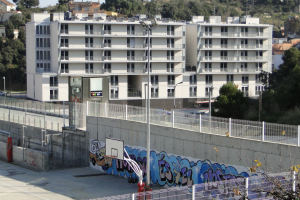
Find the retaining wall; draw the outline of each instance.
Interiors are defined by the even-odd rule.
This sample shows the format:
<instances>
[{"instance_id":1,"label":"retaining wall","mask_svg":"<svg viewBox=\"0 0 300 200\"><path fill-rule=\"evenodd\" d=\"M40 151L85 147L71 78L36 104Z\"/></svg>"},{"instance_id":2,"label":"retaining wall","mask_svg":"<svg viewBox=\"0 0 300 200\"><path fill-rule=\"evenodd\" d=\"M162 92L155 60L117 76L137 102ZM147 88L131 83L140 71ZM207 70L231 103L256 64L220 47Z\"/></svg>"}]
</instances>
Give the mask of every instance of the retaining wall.
<instances>
[{"instance_id":1,"label":"retaining wall","mask_svg":"<svg viewBox=\"0 0 300 200\"><path fill-rule=\"evenodd\" d=\"M187 172L192 172L191 178L194 183L200 183L206 179L211 179L214 175L218 179L225 179L224 174L233 174L237 176L245 176L252 175L249 171L249 167L257 164L253 160L259 160L264 165L260 168L274 173L279 172L288 171L292 165L300 164L300 160L299 147L295 146L237 138L225 137L225 136L202 133L186 130L156 125L151 125L151 159L154 160L151 164L151 175L156 174L154 178L158 183L169 184L166 180L169 171L173 175L173 179L179 178L181 181ZM103 149L105 146L105 138L109 137L123 140L129 154L134 155L136 159L143 160L146 156L146 132L147 124L143 123L102 117L91 117L87 116L87 131L89 132L91 141L90 158L92 167L97 167L110 173L123 176L126 170L120 168L121 165L119 161L114 165L111 168L99 161L99 155L103 154ZM235 169L236 173L229 173L227 169L231 167ZM180 172L184 175L180 178L177 172ZM223 173L223 176L217 176L218 173ZM94 149L99 146L96 152ZM218 167L221 171L217 172ZM183 172L181 171L186 167ZM208 165L203 164L208 163Z\"/></svg>"}]
</instances>

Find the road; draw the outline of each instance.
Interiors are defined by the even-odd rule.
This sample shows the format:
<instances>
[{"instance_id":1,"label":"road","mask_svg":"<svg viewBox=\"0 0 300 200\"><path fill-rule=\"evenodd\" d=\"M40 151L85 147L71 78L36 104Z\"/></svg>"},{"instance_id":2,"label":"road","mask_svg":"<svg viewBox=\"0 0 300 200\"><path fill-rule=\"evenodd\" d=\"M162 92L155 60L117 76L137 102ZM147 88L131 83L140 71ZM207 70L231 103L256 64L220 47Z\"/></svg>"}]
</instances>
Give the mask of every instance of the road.
<instances>
[{"instance_id":1,"label":"road","mask_svg":"<svg viewBox=\"0 0 300 200\"><path fill-rule=\"evenodd\" d=\"M127 179L117 176L107 175L104 173L88 167L82 168L77 168L62 170L56 170L48 172L37 172L22 168L16 165L0 161L0 200L60 200L75 199L92 199L110 196L133 193L137 192L137 184L128 184ZM74 175L90 175L92 174L98 174L98 176L74 177ZM160 186L156 189L162 189Z\"/></svg>"}]
</instances>

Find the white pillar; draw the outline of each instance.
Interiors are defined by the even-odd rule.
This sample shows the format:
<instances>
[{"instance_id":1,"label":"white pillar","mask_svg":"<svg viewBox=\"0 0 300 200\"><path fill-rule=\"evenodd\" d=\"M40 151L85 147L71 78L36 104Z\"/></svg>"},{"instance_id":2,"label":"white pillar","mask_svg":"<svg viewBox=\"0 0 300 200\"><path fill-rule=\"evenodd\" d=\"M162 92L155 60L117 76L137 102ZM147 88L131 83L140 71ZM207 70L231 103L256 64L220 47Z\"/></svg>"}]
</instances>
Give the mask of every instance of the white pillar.
<instances>
[{"instance_id":1,"label":"white pillar","mask_svg":"<svg viewBox=\"0 0 300 200\"><path fill-rule=\"evenodd\" d=\"M265 132L264 121L262 123L262 141L266 140L265 139L265 138L264 135L265 137Z\"/></svg>"},{"instance_id":2,"label":"white pillar","mask_svg":"<svg viewBox=\"0 0 300 200\"><path fill-rule=\"evenodd\" d=\"M298 125L298 146L300 146L300 125Z\"/></svg>"},{"instance_id":3,"label":"white pillar","mask_svg":"<svg viewBox=\"0 0 300 200\"><path fill-rule=\"evenodd\" d=\"M196 193L195 189L195 185L192 185L192 200L195 200L195 193Z\"/></svg>"},{"instance_id":4,"label":"white pillar","mask_svg":"<svg viewBox=\"0 0 300 200\"><path fill-rule=\"evenodd\" d=\"M175 113L173 109L172 114L172 126L174 129L175 121Z\"/></svg>"},{"instance_id":5,"label":"white pillar","mask_svg":"<svg viewBox=\"0 0 300 200\"><path fill-rule=\"evenodd\" d=\"M131 196L131 200L135 200L135 195L134 192Z\"/></svg>"},{"instance_id":6,"label":"white pillar","mask_svg":"<svg viewBox=\"0 0 300 200\"><path fill-rule=\"evenodd\" d=\"M125 118L127 121L128 117L127 119L128 110L127 103L125 106Z\"/></svg>"},{"instance_id":7,"label":"white pillar","mask_svg":"<svg viewBox=\"0 0 300 200\"><path fill-rule=\"evenodd\" d=\"M231 118L229 118L229 137L231 137Z\"/></svg>"},{"instance_id":8,"label":"white pillar","mask_svg":"<svg viewBox=\"0 0 300 200\"><path fill-rule=\"evenodd\" d=\"M86 108L87 112L86 110L87 116L89 116L89 110L88 105L89 107L89 102L87 100L86 105L87 107Z\"/></svg>"},{"instance_id":9,"label":"white pillar","mask_svg":"<svg viewBox=\"0 0 300 200\"><path fill-rule=\"evenodd\" d=\"M105 117L107 117L107 103L105 103Z\"/></svg>"},{"instance_id":10,"label":"white pillar","mask_svg":"<svg viewBox=\"0 0 300 200\"><path fill-rule=\"evenodd\" d=\"M199 132L201 132L201 125L202 127L201 121L202 115L200 113L199 118Z\"/></svg>"},{"instance_id":11,"label":"white pillar","mask_svg":"<svg viewBox=\"0 0 300 200\"><path fill-rule=\"evenodd\" d=\"M248 195L249 187L249 178L247 178L249 177L245 178L245 187L246 193L246 197L248 197L249 193Z\"/></svg>"},{"instance_id":12,"label":"white pillar","mask_svg":"<svg viewBox=\"0 0 300 200\"><path fill-rule=\"evenodd\" d=\"M297 172L296 171L292 171L292 186L293 192L296 192L296 178Z\"/></svg>"}]
</instances>

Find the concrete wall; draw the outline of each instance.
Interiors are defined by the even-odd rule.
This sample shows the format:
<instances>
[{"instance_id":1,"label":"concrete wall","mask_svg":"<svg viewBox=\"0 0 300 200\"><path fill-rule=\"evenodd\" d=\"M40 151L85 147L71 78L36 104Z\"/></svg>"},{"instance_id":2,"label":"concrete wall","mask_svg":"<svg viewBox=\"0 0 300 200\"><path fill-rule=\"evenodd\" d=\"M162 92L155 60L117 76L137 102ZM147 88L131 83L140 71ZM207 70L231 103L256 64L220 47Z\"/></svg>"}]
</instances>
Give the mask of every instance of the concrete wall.
<instances>
[{"instance_id":1,"label":"concrete wall","mask_svg":"<svg viewBox=\"0 0 300 200\"><path fill-rule=\"evenodd\" d=\"M13 146L12 153L13 153L12 158L13 156L13 163L23 166L28 167L31 169L37 170L40 171L46 171L48 167L47 157L48 157L46 153L44 152L34 150L30 149L24 149L24 161L23 158L23 147ZM3 159L7 160L6 149L6 143L2 142L0 142L0 158Z\"/></svg>"},{"instance_id":2,"label":"concrete wall","mask_svg":"<svg viewBox=\"0 0 300 200\"><path fill-rule=\"evenodd\" d=\"M288 171L291 166L300 162L300 156L298 153L299 147L252 140L247 140L239 138L228 138L224 136L202 133L174 128L151 125L151 160L151 177L153 182L162 185L182 185L182 184L166 180L166 173L173 176L174 180L179 176L177 172L184 170L186 176L181 174L180 180L191 180L186 184L204 182L211 178L214 174L223 173L223 176L216 177L215 180L225 180L227 175L230 174L228 179L244 176L248 176L252 174L248 171L249 167L255 165L254 160L259 160L263 164L262 169L272 172L277 172ZM91 167L93 167L116 175L127 176L133 173L125 170L123 164L119 161L111 167L105 166L101 158L105 144L105 138L108 137L119 139L124 141L124 145L129 154L141 163L145 177L145 163L146 155L145 151L146 143L146 124L130 121L97 117L87 117L87 130L90 134L91 147L90 151ZM229 173L227 169L234 170L234 173ZM220 171L216 170L216 166L223 170ZM169 168L161 162L168 163ZM95 146L100 149L95 151ZM214 148L218 149L217 153ZM173 165L177 165L174 169ZM279 171L278 165L281 167Z\"/></svg>"}]
</instances>

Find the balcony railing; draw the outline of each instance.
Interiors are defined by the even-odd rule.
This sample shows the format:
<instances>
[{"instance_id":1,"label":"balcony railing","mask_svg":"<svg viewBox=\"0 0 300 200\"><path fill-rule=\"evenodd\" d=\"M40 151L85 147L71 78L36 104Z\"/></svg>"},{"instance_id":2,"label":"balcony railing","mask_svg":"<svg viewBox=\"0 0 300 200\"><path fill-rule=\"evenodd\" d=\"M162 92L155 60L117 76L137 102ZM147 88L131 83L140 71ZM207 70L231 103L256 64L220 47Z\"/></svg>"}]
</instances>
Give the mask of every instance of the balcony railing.
<instances>
[{"instance_id":1,"label":"balcony railing","mask_svg":"<svg viewBox=\"0 0 300 200\"><path fill-rule=\"evenodd\" d=\"M103 30L102 33L105 34L109 34L110 35L111 34L111 30Z\"/></svg>"},{"instance_id":2,"label":"balcony railing","mask_svg":"<svg viewBox=\"0 0 300 200\"><path fill-rule=\"evenodd\" d=\"M85 43L85 47L93 47L94 46L93 43Z\"/></svg>"},{"instance_id":3,"label":"balcony railing","mask_svg":"<svg viewBox=\"0 0 300 200\"><path fill-rule=\"evenodd\" d=\"M220 69L202 68L201 70L200 68L200 73L232 73L247 72L247 73L252 72L250 73L259 72L257 71L256 70L256 69L249 68L245 69L244 67L244 69L236 68L222 68L224 69L220 68Z\"/></svg>"},{"instance_id":4,"label":"balcony railing","mask_svg":"<svg viewBox=\"0 0 300 200\"><path fill-rule=\"evenodd\" d=\"M111 93L110 97L112 98L110 99L118 99L118 93Z\"/></svg>"},{"instance_id":5,"label":"balcony railing","mask_svg":"<svg viewBox=\"0 0 300 200\"><path fill-rule=\"evenodd\" d=\"M127 97L141 97L141 91L139 91L135 89L128 89Z\"/></svg>"},{"instance_id":6,"label":"balcony railing","mask_svg":"<svg viewBox=\"0 0 300 200\"><path fill-rule=\"evenodd\" d=\"M249 80L242 80L242 84L249 84Z\"/></svg>"},{"instance_id":7,"label":"balcony railing","mask_svg":"<svg viewBox=\"0 0 300 200\"><path fill-rule=\"evenodd\" d=\"M168 97L174 97L174 95L175 97L174 92L168 92Z\"/></svg>"},{"instance_id":8,"label":"balcony railing","mask_svg":"<svg viewBox=\"0 0 300 200\"><path fill-rule=\"evenodd\" d=\"M146 46L144 44L138 45L127 43L127 47L130 48L145 48Z\"/></svg>"},{"instance_id":9,"label":"balcony railing","mask_svg":"<svg viewBox=\"0 0 300 200\"><path fill-rule=\"evenodd\" d=\"M175 84L175 80L168 80L168 85L174 85Z\"/></svg>"},{"instance_id":10,"label":"balcony railing","mask_svg":"<svg viewBox=\"0 0 300 200\"><path fill-rule=\"evenodd\" d=\"M268 49L268 45L265 45L255 44L253 45L239 45L238 48L241 49Z\"/></svg>"},{"instance_id":11,"label":"balcony railing","mask_svg":"<svg viewBox=\"0 0 300 200\"><path fill-rule=\"evenodd\" d=\"M57 87L58 86L58 82L56 81L51 83L50 82L50 87Z\"/></svg>"},{"instance_id":12,"label":"balcony railing","mask_svg":"<svg viewBox=\"0 0 300 200\"><path fill-rule=\"evenodd\" d=\"M242 56L238 57L232 56L215 56L217 57L209 56L200 56L200 60L203 61L258 61L267 60L268 58L269 57L259 56Z\"/></svg>"},{"instance_id":13,"label":"balcony railing","mask_svg":"<svg viewBox=\"0 0 300 200\"><path fill-rule=\"evenodd\" d=\"M153 36L185 36L185 31L174 31L160 32L152 31L150 34ZM146 33L145 35L147 35Z\"/></svg>"},{"instance_id":14,"label":"balcony railing","mask_svg":"<svg viewBox=\"0 0 300 200\"><path fill-rule=\"evenodd\" d=\"M93 60L93 56L85 56L85 60Z\"/></svg>"},{"instance_id":15,"label":"balcony railing","mask_svg":"<svg viewBox=\"0 0 300 200\"><path fill-rule=\"evenodd\" d=\"M197 93L195 92L190 92L190 97L196 97L197 95Z\"/></svg>"},{"instance_id":16,"label":"balcony railing","mask_svg":"<svg viewBox=\"0 0 300 200\"><path fill-rule=\"evenodd\" d=\"M190 83L190 85L196 85L197 83L197 81L195 80L191 80Z\"/></svg>"},{"instance_id":17,"label":"balcony railing","mask_svg":"<svg viewBox=\"0 0 300 200\"><path fill-rule=\"evenodd\" d=\"M214 82L211 80L206 80L206 84L212 84Z\"/></svg>"},{"instance_id":18,"label":"balcony railing","mask_svg":"<svg viewBox=\"0 0 300 200\"><path fill-rule=\"evenodd\" d=\"M103 74L103 69L93 69L88 71L84 69L80 70L62 70L61 68L60 73L60 74L64 75L63 74L69 75L67 74L75 74L73 75L77 74L76 75L88 73L91 74Z\"/></svg>"},{"instance_id":19,"label":"balcony railing","mask_svg":"<svg viewBox=\"0 0 300 200\"><path fill-rule=\"evenodd\" d=\"M268 34L266 33L257 32L253 33L241 32L221 32L217 33L207 32L200 32L200 36L209 37L268 37Z\"/></svg>"},{"instance_id":20,"label":"balcony railing","mask_svg":"<svg viewBox=\"0 0 300 200\"><path fill-rule=\"evenodd\" d=\"M111 47L111 43L104 43L103 42L102 47Z\"/></svg>"},{"instance_id":21,"label":"balcony railing","mask_svg":"<svg viewBox=\"0 0 300 200\"><path fill-rule=\"evenodd\" d=\"M157 98L158 97L158 93L151 92L151 97L153 98Z\"/></svg>"},{"instance_id":22,"label":"balcony railing","mask_svg":"<svg viewBox=\"0 0 300 200\"><path fill-rule=\"evenodd\" d=\"M127 33L127 35L135 35L135 31L131 30L128 30Z\"/></svg>"},{"instance_id":23,"label":"balcony railing","mask_svg":"<svg viewBox=\"0 0 300 200\"><path fill-rule=\"evenodd\" d=\"M61 43L61 47L69 47L69 43Z\"/></svg>"},{"instance_id":24,"label":"balcony railing","mask_svg":"<svg viewBox=\"0 0 300 200\"><path fill-rule=\"evenodd\" d=\"M112 56L103 56L103 60L112 60L111 57Z\"/></svg>"},{"instance_id":25,"label":"balcony railing","mask_svg":"<svg viewBox=\"0 0 300 200\"><path fill-rule=\"evenodd\" d=\"M95 32L92 30L85 30L85 34L93 34Z\"/></svg>"},{"instance_id":26,"label":"balcony railing","mask_svg":"<svg viewBox=\"0 0 300 200\"><path fill-rule=\"evenodd\" d=\"M50 94L50 100L57 100L58 98L58 94Z\"/></svg>"},{"instance_id":27,"label":"balcony railing","mask_svg":"<svg viewBox=\"0 0 300 200\"><path fill-rule=\"evenodd\" d=\"M69 60L69 56L61 56L61 60Z\"/></svg>"}]
</instances>

